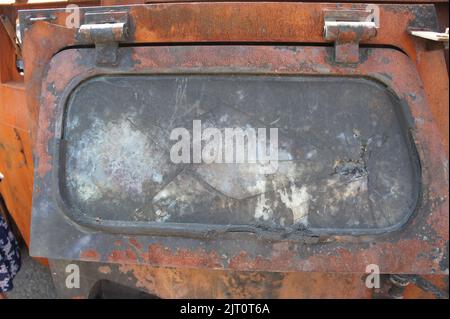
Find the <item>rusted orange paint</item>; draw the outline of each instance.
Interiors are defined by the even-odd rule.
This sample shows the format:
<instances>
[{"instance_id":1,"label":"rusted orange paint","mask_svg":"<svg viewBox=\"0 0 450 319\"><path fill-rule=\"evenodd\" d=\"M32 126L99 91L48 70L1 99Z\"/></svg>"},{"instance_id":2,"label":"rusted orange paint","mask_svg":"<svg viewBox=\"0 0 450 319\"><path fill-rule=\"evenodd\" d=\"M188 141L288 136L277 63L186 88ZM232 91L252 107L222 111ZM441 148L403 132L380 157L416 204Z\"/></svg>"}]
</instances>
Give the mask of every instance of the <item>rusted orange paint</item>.
<instances>
[{"instance_id":1,"label":"rusted orange paint","mask_svg":"<svg viewBox=\"0 0 450 319\"><path fill-rule=\"evenodd\" d=\"M424 249L423 245L414 240L409 240L394 244L389 244L383 243L372 248L366 249L358 249L350 250L342 248L330 255L324 254L311 257L305 260L299 261L293 258L293 254L288 252L275 256L258 256L254 258L249 257L248 253L244 252L230 259L230 268L238 270L253 269L266 269L270 271L275 271L279 269L298 270L301 262L303 271L325 271L331 267L338 272L345 272L349 267L349 265L359 265L361 273L365 271L365 267L369 264L390 264L389 273L403 273L410 265L414 264L416 269L407 269L415 273L420 273L422 269L438 269L439 265L425 258L421 257L419 251ZM379 270L383 271L383 267Z\"/></svg>"},{"instance_id":2,"label":"rusted orange paint","mask_svg":"<svg viewBox=\"0 0 450 319\"><path fill-rule=\"evenodd\" d=\"M445 58L441 50L425 50L419 53L418 60L419 60L418 67L429 102L434 121L437 123L440 130L440 140L441 138L448 156L449 152L449 103L449 99L444 99L442 95L438 92L448 92L449 88L449 82L448 75L443 72L435 72L436 69L444 70L446 66ZM426 46L427 42L419 39L420 43L417 45Z\"/></svg>"},{"instance_id":3,"label":"rusted orange paint","mask_svg":"<svg viewBox=\"0 0 450 319\"><path fill-rule=\"evenodd\" d=\"M176 269L158 268L152 268L139 265L123 264L118 267L122 273L132 275L136 282L136 287L162 298L271 298L370 298L372 294L371 290L365 287L363 274L334 274L312 273L281 273L259 272L243 272L216 270ZM325 288L326 287L333 287L333 289Z\"/></svg>"},{"instance_id":4,"label":"rusted orange paint","mask_svg":"<svg viewBox=\"0 0 450 319\"><path fill-rule=\"evenodd\" d=\"M146 251L142 250L136 250L135 247L131 248L123 248L112 251L108 257L108 261L116 263L121 263L125 262L134 264L139 262L154 265L158 265L162 264L167 265L172 265L172 267L177 267L182 263L181 267L195 267L218 268L222 268L217 254L213 253L208 253L202 250L194 252L183 249L179 249L175 251L171 251L167 248L161 245L150 245Z\"/></svg>"},{"instance_id":5,"label":"rusted orange paint","mask_svg":"<svg viewBox=\"0 0 450 319\"><path fill-rule=\"evenodd\" d=\"M368 262L384 265L385 271L400 273L427 273L431 271L438 273L446 271L439 266L438 255L432 255L433 248L440 248L443 252L448 238L448 192L444 178L445 168L442 164L447 158L443 152L438 130L426 102L426 96L413 64L409 63L407 56L395 50L373 49L373 53L356 67L331 64L327 62L327 52L322 48L306 47L301 50L256 46L238 47L227 46L219 50L228 57L224 60L218 57L216 47L202 46L194 50L165 47L154 48L152 53L148 48L137 48L131 49L132 60L135 64L133 72L144 72L149 69L156 73L189 70L201 66L202 72L210 72L216 68L232 65L238 70L244 70L248 73L254 72L251 64L278 74L315 74L371 76L391 87L401 99L407 101L414 119L416 128L413 132L420 156L424 161L422 167L423 180L426 186L424 197L431 204L426 222L436 236L414 233L407 238L399 237L408 232L404 230L393 235L389 240L377 239L376 245L362 245L359 249L341 248L331 254L324 249L310 258L300 260L295 258L292 250L278 250L277 255L249 257L250 252L245 252L224 258L203 250L187 250L179 249L174 251L159 245L151 245L145 253L134 244L124 249L118 249L111 253L108 261L133 263L146 261L149 265L161 265L169 267L229 268L239 270L302 271L326 271L330 269L337 271L363 271ZM81 63L80 68L70 68L59 79L63 88L75 78L82 79L96 75L96 70L88 69ZM79 55L82 51L69 50L60 53L52 59L52 64L73 59L83 60ZM43 101L47 101L45 119L52 115L52 110L56 107L53 92L46 90L43 93ZM410 227L414 227L426 217L417 216L410 222ZM48 135L40 135L39 143L46 145L48 141ZM44 80L42 87L46 88L54 82L51 76L49 80ZM282 62L276 53L279 50L284 50ZM115 70L101 70L101 73L114 74ZM335 240L345 244L346 237L340 237ZM436 238L432 242L426 236ZM380 63L384 67L380 73ZM104 260L106 252L101 252Z\"/></svg>"},{"instance_id":6,"label":"rusted orange paint","mask_svg":"<svg viewBox=\"0 0 450 319\"><path fill-rule=\"evenodd\" d=\"M433 299L437 297L430 291L427 291L413 284L409 284L407 288L404 293L404 299L416 299L418 298L423 299ZM437 288L444 292L448 293L449 287L448 276L440 276L426 275L422 277L428 281L432 284Z\"/></svg>"},{"instance_id":7,"label":"rusted orange paint","mask_svg":"<svg viewBox=\"0 0 450 319\"><path fill-rule=\"evenodd\" d=\"M369 289L365 286L366 273L344 273L292 272L278 273L268 272L248 272L217 270L206 269L201 271L185 268L168 268L152 267L127 263L123 263L118 266L120 272L128 276L133 280L136 287L146 292L162 298L278 298L372 298L377 297L377 290ZM422 299L435 298L434 294L421 289L411 283L405 290L404 298L418 298ZM424 278L443 291L448 290L448 283L445 276L426 276ZM100 268L99 273L105 274ZM387 294L379 296L386 298Z\"/></svg>"},{"instance_id":8,"label":"rusted orange paint","mask_svg":"<svg viewBox=\"0 0 450 319\"><path fill-rule=\"evenodd\" d=\"M21 78L11 65L11 49L0 28L0 44L2 48L0 80L0 144L0 169L6 178L0 185L0 191L27 244L29 239L33 177L32 148L39 155L38 174L45 175L51 168L45 141L52 135L48 126L50 114L42 114L38 123L42 79L51 57L63 47L76 44L75 30L62 27L68 13L59 13L54 23L38 22L33 24L25 46L26 92ZM145 265L133 265L142 259L149 264L163 264L178 267L202 267L213 268L223 266L220 257L202 250L191 252L183 250L171 251L154 244L145 251L137 240L131 238L126 249L118 249L110 254L109 261L120 263L122 272L132 273L141 287L162 297L267 297L269 292L259 284L265 280L273 280L280 285L270 296L279 297L371 297L361 283L361 275L349 275L314 273L284 273L274 279L274 274L256 272L244 273L238 271L152 268ZM156 4L147 10L132 9L130 13L133 20L147 23L137 23L133 41L142 43L187 42L271 42L322 43L322 10L336 5L285 3L200 3ZM412 12L397 12L394 7L385 6L381 10L382 28L376 38L369 40L369 44L388 44L402 49L417 66L431 113L418 107L411 110L422 133L418 138L420 143L419 152L436 158L432 165L444 164L448 159L448 77L442 50L427 50L424 41L411 38L404 30L415 17ZM324 267L327 262L338 268L359 259L369 262L374 255L384 259L401 273L403 264L416 263L418 270L437 267L428 257L419 255L422 250L431 248L425 239L415 238L400 241L395 245L383 243L362 251L341 249L333 256L314 256L304 262L304 270L310 270L308 263ZM440 247L448 240L448 186L438 178L430 178L427 194L433 201L433 213L426 221L441 239ZM274 255L251 258L244 253L230 257L229 268L238 269L253 267L272 270L297 262L287 247L281 247ZM163 63L169 65L177 62L168 60L163 56L134 59L147 68ZM404 92L416 81L406 72L404 79L393 83L379 75L381 80ZM103 255L93 249L80 252L80 258L97 262ZM432 297L412 287L404 292L407 297ZM376 71L382 60L365 61L365 69ZM48 130L43 140L35 144L37 126ZM56 91L61 91L67 83L56 77L51 80ZM88 70L70 70L61 62L60 74L77 74ZM424 176L431 177L444 173L424 166ZM247 56L235 56L230 63L245 66ZM103 4L123 4L116 0L102 0ZM45 96L45 103L52 104L55 96ZM447 158L438 157L442 148L446 148ZM316 56L316 63L322 63L325 56ZM414 106L413 97L405 96L408 102ZM264 56L253 55L252 59L264 60ZM344 71L348 74L359 72L350 68ZM329 74L338 74L337 69L331 69ZM342 8L356 6L345 3ZM431 276L440 284L442 279ZM395 64L388 65L395 72ZM330 285L337 290L327 290ZM208 59L207 54L200 57Z\"/></svg>"},{"instance_id":9,"label":"rusted orange paint","mask_svg":"<svg viewBox=\"0 0 450 319\"><path fill-rule=\"evenodd\" d=\"M141 250L142 249L142 245L139 242L139 241L134 238L130 238L129 240L129 244L136 248L137 250Z\"/></svg>"},{"instance_id":10,"label":"rusted orange paint","mask_svg":"<svg viewBox=\"0 0 450 319\"><path fill-rule=\"evenodd\" d=\"M5 147L0 147L0 171L5 177L0 184L0 193L6 204L9 213L16 223L27 246L30 244L31 211L33 184L33 159L32 155L33 145L33 130L37 123L37 112L39 108L34 105L30 107L27 103L26 87L24 77L17 71L15 63L15 52L10 40L2 25L0 25L0 144ZM23 9L57 7L65 6L65 3L51 3L29 4L24 1L16 4L0 6L0 14L6 15L13 23L16 19L18 10ZM99 1L89 1L79 0L80 5L99 4ZM37 259L44 264L49 264L43 259Z\"/></svg>"},{"instance_id":11,"label":"rusted orange paint","mask_svg":"<svg viewBox=\"0 0 450 319\"><path fill-rule=\"evenodd\" d=\"M5 201L8 210L14 219L26 242L29 242L31 218L30 214L31 208L32 180L33 169L29 133L20 129L8 125L0 124L0 170L5 177L0 183L0 192Z\"/></svg>"},{"instance_id":12,"label":"rusted orange paint","mask_svg":"<svg viewBox=\"0 0 450 319\"><path fill-rule=\"evenodd\" d=\"M80 257L87 260L94 261L99 261L101 257L99 253L94 250L86 250L81 252L80 253Z\"/></svg>"},{"instance_id":13,"label":"rusted orange paint","mask_svg":"<svg viewBox=\"0 0 450 319\"><path fill-rule=\"evenodd\" d=\"M202 250L190 251L183 249L170 249L161 245L150 245L147 250L137 251L125 244L119 249L112 251L106 261L114 263L140 264L152 266L162 266L174 268L226 268L236 270L247 270L252 269L278 272L282 270L286 271L325 272L331 269L336 272L348 272L348 269L358 269L355 265L359 265L359 271L363 273L368 264L389 265L389 273L422 273L426 268L440 274L439 266L441 255L437 254L433 260L428 256L422 256L422 251L432 250L432 246L425 248L426 243L415 240L406 240L393 244L389 243L373 244L373 248L348 249L344 248L338 249L334 252L314 255L306 259L298 260L292 250L281 249L270 256L260 256L252 257L250 252L241 252L232 256L218 256L213 252L207 252ZM411 270L411 265L415 266ZM382 267L380 272L384 272Z\"/></svg>"},{"instance_id":14,"label":"rusted orange paint","mask_svg":"<svg viewBox=\"0 0 450 319\"><path fill-rule=\"evenodd\" d=\"M103 274L110 274L111 272L111 268L108 266L100 266L98 269L99 272Z\"/></svg>"}]
</instances>

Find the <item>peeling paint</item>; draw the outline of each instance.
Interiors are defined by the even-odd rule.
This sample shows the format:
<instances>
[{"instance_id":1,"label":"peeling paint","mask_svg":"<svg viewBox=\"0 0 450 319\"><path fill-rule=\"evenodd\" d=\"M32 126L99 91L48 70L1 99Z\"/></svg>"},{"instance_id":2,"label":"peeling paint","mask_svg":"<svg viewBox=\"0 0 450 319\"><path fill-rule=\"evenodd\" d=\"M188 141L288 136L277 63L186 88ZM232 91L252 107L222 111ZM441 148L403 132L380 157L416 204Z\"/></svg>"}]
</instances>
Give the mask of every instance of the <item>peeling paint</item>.
<instances>
[{"instance_id":1,"label":"peeling paint","mask_svg":"<svg viewBox=\"0 0 450 319\"><path fill-rule=\"evenodd\" d=\"M91 128L87 130L79 140L69 141L69 156L77 159L72 169L68 170L68 180L82 201L96 200L108 193L113 197L123 198L140 196L144 191L145 183L149 180L160 185L162 181L162 173L159 169L154 154L158 151L155 147L143 133L135 128L130 122L129 118L133 118L133 114L126 114L116 123L111 122L106 123L99 119L95 119Z\"/></svg>"},{"instance_id":2,"label":"peeling paint","mask_svg":"<svg viewBox=\"0 0 450 319\"><path fill-rule=\"evenodd\" d=\"M257 204L255 210L255 219L259 219L261 218L266 221L270 219L273 215L273 211L269 203L267 202L269 201L266 197L264 193L258 196Z\"/></svg>"},{"instance_id":3,"label":"peeling paint","mask_svg":"<svg viewBox=\"0 0 450 319\"><path fill-rule=\"evenodd\" d=\"M332 236L326 245L308 246L307 253L296 251L284 251L274 257L272 247L264 247L256 241L244 247L239 246L241 252L249 252L245 258L233 260L232 266L242 270L255 269L291 270L311 269L311 265L316 269L337 271L357 271L369 260L380 261L382 265L391 271L430 271L429 251L436 246L441 246L448 241L448 227L442 226L448 219L448 202L430 204L425 196L423 206L419 207L420 213L415 216L414 222L406 224L401 233L393 233L378 240L375 246L362 246L356 251L354 243L350 245L339 241L350 240ZM231 63L237 71L249 70L252 63L259 65L259 69L251 69L282 73L286 71L290 74L298 72L317 73L318 68L312 65L326 65L327 52L321 48L312 49L317 53L311 57L309 49L298 49L293 53L286 51L281 59L269 49L262 48L254 49L244 48L241 54L230 54L225 66L221 64L216 70L225 70ZM210 71L212 65L217 66L229 48L221 48L220 56L211 48L196 47L193 52L183 48L179 54L176 48L161 48L162 52L156 52L159 48L143 48L129 49L140 72L150 69L156 72L168 72L178 67L188 70L197 70L201 66ZM358 67L351 70L342 66L328 65L329 70L332 75L348 74L368 76L377 72L380 56L391 62L383 66L392 76L395 85L393 89L401 98L406 96L406 92L413 91L423 98L425 93L421 92L419 79L412 64L408 62L409 58L394 50L386 49L371 49L370 54ZM440 195L444 186L439 178L441 170L436 163L441 161L440 143L436 142L436 131L425 113L429 112L426 104L407 100L415 116L419 115L426 120L413 135L414 141L419 144L419 151L424 163L424 183L430 190L432 196ZM186 247L187 254L168 260L163 258L170 254L162 248L161 257L156 264L184 266L185 258L190 265L200 266L199 255L194 249L202 246L201 242L192 240ZM210 251L226 252L231 258L238 255L239 249L211 245ZM175 243L183 245L186 240L158 238L166 248ZM417 240L416 235L424 225L430 228L427 232L427 242ZM322 192L320 186L315 190L309 186L306 175L304 179L296 181L297 185L307 185L309 193ZM44 173L37 181L46 196L46 190L42 186L49 181ZM40 142L45 146L51 142L50 136L41 133ZM113 239L115 235L101 233L96 239ZM407 52L412 52L410 58L414 59L415 53L408 41L405 46ZM142 236L147 243L154 239L149 236ZM361 135L369 138L370 134L361 130ZM382 171L393 174L384 167L380 167ZM312 197L309 204L313 205L316 198ZM44 148L41 158L48 154ZM217 204L223 205L222 199L218 199ZM397 38L386 32L390 39ZM229 267L225 263L217 267ZM270 117L270 122L278 118ZM36 204L37 208L46 206ZM127 261L119 258L115 261ZM103 240L102 247L107 246ZM337 156L345 160L345 156ZM325 173L333 174L333 170ZM368 190L372 186L368 182ZM253 254L257 247L258 253ZM295 21L302 21L296 17ZM50 99L44 103L51 103ZM373 120L377 124L382 122ZM79 61L88 60L84 58Z\"/></svg>"},{"instance_id":4,"label":"peeling paint","mask_svg":"<svg viewBox=\"0 0 450 319\"><path fill-rule=\"evenodd\" d=\"M306 186L297 187L294 182L291 182L290 188L279 189L278 192L281 197L281 201L292 211L294 224L299 223L305 225L309 224L307 220L308 216L310 196L308 190Z\"/></svg>"}]
</instances>

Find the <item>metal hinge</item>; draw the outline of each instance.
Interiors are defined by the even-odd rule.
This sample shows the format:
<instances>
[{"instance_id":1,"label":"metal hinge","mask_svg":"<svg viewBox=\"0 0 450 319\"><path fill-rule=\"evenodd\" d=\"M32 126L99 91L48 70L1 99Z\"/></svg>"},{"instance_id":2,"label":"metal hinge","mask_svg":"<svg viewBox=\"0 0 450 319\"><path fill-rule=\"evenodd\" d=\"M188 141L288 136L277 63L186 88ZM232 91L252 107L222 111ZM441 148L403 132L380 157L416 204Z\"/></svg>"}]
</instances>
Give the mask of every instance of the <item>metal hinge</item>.
<instances>
[{"instance_id":1,"label":"metal hinge","mask_svg":"<svg viewBox=\"0 0 450 319\"><path fill-rule=\"evenodd\" d=\"M371 10L324 10L324 39L330 41L334 41L335 47L335 61L338 63L359 63L360 59L359 54L359 43L362 41L366 41L376 36L379 20L374 16L374 12Z\"/></svg>"},{"instance_id":2,"label":"metal hinge","mask_svg":"<svg viewBox=\"0 0 450 319\"><path fill-rule=\"evenodd\" d=\"M95 44L96 56L96 63L99 65L112 66L118 64L118 48L119 42L126 41L128 38L129 18L127 12L104 12L100 13L86 13L84 17L84 24L80 25L77 36L79 41L83 43Z\"/></svg>"}]
</instances>

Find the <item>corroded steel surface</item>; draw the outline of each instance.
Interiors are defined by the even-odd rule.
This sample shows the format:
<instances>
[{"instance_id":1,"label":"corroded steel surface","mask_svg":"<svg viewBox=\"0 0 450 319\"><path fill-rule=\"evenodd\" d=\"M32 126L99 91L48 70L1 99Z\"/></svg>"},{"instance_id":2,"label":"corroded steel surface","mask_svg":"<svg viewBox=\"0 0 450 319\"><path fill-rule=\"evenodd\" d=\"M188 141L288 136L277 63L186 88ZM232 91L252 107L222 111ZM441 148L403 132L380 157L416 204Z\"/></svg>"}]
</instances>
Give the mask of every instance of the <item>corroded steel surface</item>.
<instances>
[{"instance_id":1,"label":"corroded steel surface","mask_svg":"<svg viewBox=\"0 0 450 319\"><path fill-rule=\"evenodd\" d=\"M419 96L427 100L428 107L416 109L415 117L421 136L415 141L420 153L432 159L424 170L429 182L424 188L428 214L417 216L407 227L405 231L386 238L381 238L381 245L372 243L370 238L357 247L341 246L340 242L346 242L349 238L337 238L329 245L336 248L332 254L326 249L318 257L302 264L300 268L312 270L308 262L314 261L317 267L313 271L322 271L329 262L336 271L345 271L351 268L355 261L370 260L374 256L390 265L392 271L445 272L448 265L448 185L443 177L448 175L448 77L442 49L430 50L426 41L409 37L406 30L409 26L435 29L433 7L423 5L380 5L383 27L369 43L375 45L387 45L402 49L415 65L420 77L424 95ZM130 14L134 22L133 41L143 43L186 42L260 42L323 43L322 32L322 9L337 8L332 4L300 4L296 3L270 4L237 3L229 4L186 4L180 3L131 8ZM28 240L33 166L31 152L36 136L42 83L48 63L53 55L67 46L77 45L75 30L64 28L64 22L68 13L51 11L58 17L52 22L35 22L26 26L26 97L22 80L15 70L12 48L4 44L10 41L0 29L1 60L0 113L0 141L4 147L0 149L0 167L6 178L0 185L0 190L23 235ZM141 240L132 236L114 242L114 248L104 252L102 244L97 247L82 244L90 240L83 236L75 238L84 251L78 257L75 252L73 258L87 260L108 260L120 263L142 263L190 266L222 267L221 257L214 253L214 246L206 245L193 251L191 241L178 248L154 245L143 246ZM242 251L231 265L237 269L278 269L283 268L298 269L293 251L308 250L305 246L289 243L275 244L272 256L256 251L251 257L243 244ZM37 150L41 172L51 171L46 144L39 144ZM64 73L71 70L74 66L61 60L60 71ZM147 58L147 66L168 59L163 55L153 60ZM401 74L405 71L394 62L388 67ZM404 92L413 92L404 81L400 86ZM123 4L123 1L105 0L101 4ZM353 68L343 68L343 73L359 73ZM407 230L424 227L423 231L415 233ZM344 4L348 8L362 7L356 4ZM326 63L322 54L317 63ZM387 61L379 60L372 63L382 65ZM49 15L45 10L37 15ZM4 173L6 163L12 163ZM406 296L418 296L407 291ZM56 92L61 92L63 88L58 86ZM354 267L361 271L361 264ZM388 79L379 74L384 82ZM11 103L18 107L10 108ZM10 18L14 20L12 12Z\"/></svg>"},{"instance_id":2,"label":"corroded steel surface","mask_svg":"<svg viewBox=\"0 0 450 319\"><path fill-rule=\"evenodd\" d=\"M134 28L132 41L136 43L229 42L266 42L323 43L323 9L337 9L336 4L280 3L177 3L148 5L143 9L138 6L129 6L129 12ZM429 5L379 5L379 12L383 27L378 30L376 37L366 43L377 45L389 45L402 49L416 64L422 77L426 77L424 84L433 114L439 115L438 122L441 132L441 138L448 150L448 121L443 120L448 112L448 100L442 99L442 92L448 92L448 74L439 68L445 63L442 50L426 50L426 42L410 36L406 30L411 27L437 29L435 10ZM33 72L33 79L25 79L29 86L27 102L31 119L30 126L35 125L37 118L39 85L32 85L32 80L38 81L42 76L43 69L51 56L65 46L77 45L76 30L64 27L68 12L44 11L39 13L30 13L31 16L54 14L56 19L49 23L44 21L36 22L27 27L27 35L30 39L24 44L30 46L26 56L27 68ZM341 4L339 9L364 9L368 5L362 4ZM44 43L39 43L42 38L49 39ZM59 37L51 37L57 32ZM31 132L35 132L35 127L31 127ZM96 11L98 7L89 10ZM143 20L146 23L136 23ZM427 67L428 63L434 67Z\"/></svg>"},{"instance_id":3,"label":"corroded steel surface","mask_svg":"<svg viewBox=\"0 0 450 319\"><path fill-rule=\"evenodd\" d=\"M0 184L0 193L5 201L7 207L27 245L30 241L31 211L33 184L33 168L31 126L33 122L28 111L25 91L24 76L20 74L16 66L16 59L14 47L5 29L0 25L0 171L5 177ZM18 15L17 10L26 9L65 7L68 3L28 3L24 0L19 3L0 5L0 14L6 16L13 25ZM91 1L79 0L68 2L80 5L99 5L100 1Z\"/></svg>"},{"instance_id":4,"label":"corroded steel surface","mask_svg":"<svg viewBox=\"0 0 450 319\"><path fill-rule=\"evenodd\" d=\"M53 260L50 263L54 280L59 295L69 298L86 298L90 296L98 283L104 281L114 282L124 286L136 288L140 291L161 298L247 298L251 299L268 298L389 298L389 282L384 277L380 281L380 289L376 291L365 288L366 274L321 273L311 272L290 272L284 273L262 272L245 272L225 270L204 269L200 271L198 269L149 267L145 265L100 263ZM404 298L442 298L448 290L448 276L443 275L421 276L436 288L428 291L411 282L404 291ZM66 274L65 269L69 263L76 263L80 268L81 278L80 289L67 289L65 285Z\"/></svg>"},{"instance_id":5,"label":"corroded steel surface","mask_svg":"<svg viewBox=\"0 0 450 319\"><path fill-rule=\"evenodd\" d=\"M116 68L101 69L94 66L93 50L67 50L60 53L51 60L47 75L42 84L42 105L39 124L41 132L37 140L38 154L36 175L37 189L35 200L35 225L37 232L31 247L35 253L51 257L118 262L141 263L174 267L195 267L224 268L244 270L359 272L369 263L379 264L383 272L396 273L446 273L448 266L447 255L448 235L448 204L445 167L446 156L440 140L435 138L439 132L432 119L418 75L408 57L398 51L390 49L367 49L362 52L365 59L357 68L336 64L331 59L333 48L308 47L296 48L257 46L206 46L198 47L184 46L180 47L124 48L119 50L123 63ZM59 135L57 127L66 95L78 83L97 74L121 74L124 70L128 73L220 73L307 74L366 76L376 79L391 88L408 107L414 120L410 128L421 161L422 173L422 198L413 218L401 229L391 234L378 237L351 237L331 236L282 240L260 240L255 235L230 233L221 234L205 233L202 238L152 237L143 236L146 230L129 223L124 237L112 234L111 223L100 219L89 222L84 218L75 218L74 222L92 228L92 224L104 233L76 230L62 218L56 203L49 199L55 191L52 175L53 157L57 150ZM77 249L69 249L50 239L48 226L52 230L54 238L70 235L71 240ZM45 211L47 215L43 220L39 215Z\"/></svg>"},{"instance_id":6,"label":"corroded steel surface","mask_svg":"<svg viewBox=\"0 0 450 319\"><path fill-rule=\"evenodd\" d=\"M442 98L441 92L448 92L448 75L444 72L435 72L442 69L445 65L441 50L427 50L425 41L408 38L405 32L401 31L411 15L420 15L419 10L398 10L394 20L385 13L381 13L386 17L384 27L390 36L379 42L383 44L392 44L401 41L403 45L393 44L402 47L412 47L408 43L415 42L413 49L406 52L413 57L418 53L419 57L415 59L423 82L431 110L439 126L446 150L448 151L448 100ZM26 139L31 142L31 129L37 121L36 112L38 105L34 104L29 110L26 104L25 89L23 79L18 73L15 67L13 48L5 31L0 27L1 58L1 83L0 87L2 132L5 134L4 141L8 140L7 136L14 134L13 129L21 130ZM6 151L2 153L3 159L0 163L8 163L6 156L19 158L17 163L21 163L20 156L22 147L27 158L26 166L19 164L17 168L11 166L6 173L6 178L0 186L10 212L18 225L27 243L29 243L29 233L31 213L32 171L31 145L25 144L16 148L8 148L8 156ZM1 13L7 15L12 22L16 19L18 9L46 8L51 7L64 6L68 3L27 3L22 1L18 4L1 6ZM51 52L55 52L66 45L74 44L72 35L66 38L61 36L61 31L68 31L63 28L57 28L59 37L53 37L44 30L40 31L43 38L47 38L46 48ZM50 57L43 52L29 52L28 61L30 72L34 69L31 64L36 53L36 61L40 60L43 67ZM141 4L145 2L144 0L129 1L117 0L102 0L102 5ZM407 2L434 3L441 2L445 4L438 7L443 16L448 16L448 5L446 0L436 1L404 1ZM305 37L299 38L293 35L290 27L282 29L288 36L288 41L305 41ZM156 42L165 40L155 34L149 33L147 38L142 41ZM99 5L100 1L69 1L81 5ZM176 29L172 31L175 39L165 38L169 41L181 41L176 35L185 31ZM202 36L196 36L183 37L187 42L191 38L195 41L200 41L206 34ZM402 23L398 23L399 15L403 15L407 19ZM251 18L245 26L251 26L255 18ZM265 38L269 40L271 35L266 32ZM240 40L258 40L247 37ZM228 37L222 36L220 40L226 41ZM164 28L168 23L164 22L160 28ZM155 0L154 3L169 2ZM382 0L374 3L391 2ZM305 28L296 28L292 24L292 28L300 30ZM36 80L42 75L35 75ZM42 72L37 69L33 73ZM299 22L304 21L304 15ZM241 30L237 34L247 31ZM392 24L388 21L397 21ZM264 11L261 16L266 16ZM35 94L32 99L37 99ZM190 29L186 27L188 34ZM309 31L304 34L309 35Z\"/></svg>"}]
</instances>

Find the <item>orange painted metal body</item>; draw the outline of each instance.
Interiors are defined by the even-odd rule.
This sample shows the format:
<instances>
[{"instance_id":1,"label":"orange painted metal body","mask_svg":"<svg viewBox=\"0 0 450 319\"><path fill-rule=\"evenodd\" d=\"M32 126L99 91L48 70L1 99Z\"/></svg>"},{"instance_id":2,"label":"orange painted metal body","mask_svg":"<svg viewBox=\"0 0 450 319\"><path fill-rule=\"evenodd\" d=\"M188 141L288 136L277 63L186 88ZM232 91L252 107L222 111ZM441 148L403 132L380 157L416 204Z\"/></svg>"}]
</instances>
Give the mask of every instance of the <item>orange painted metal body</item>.
<instances>
[{"instance_id":1,"label":"orange painted metal body","mask_svg":"<svg viewBox=\"0 0 450 319\"><path fill-rule=\"evenodd\" d=\"M29 237L33 183L33 151L43 157L46 153L46 145L36 141L41 93L41 84L50 59L64 47L77 45L75 30L64 27L68 13L58 13L52 23L43 21L35 22L23 50L25 65L25 77L21 76L16 68L15 51L5 30L0 27L0 170L6 178L0 183L0 193L27 244L31 241ZM187 3L155 4L152 10L131 9L130 14L135 20L148 22L134 26L133 42L145 44L158 43L283 43L324 44L322 11L331 5L286 3ZM372 297L371 291L365 288L363 274L290 273L250 272L243 273L238 270L249 267L270 270L275 267L274 260L247 260L245 255L236 261L236 270L206 270L157 268L133 264L134 251L121 250L116 257L122 272L133 274L141 288L164 298L179 297L285 297L289 298L348 297ZM432 118L425 119L424 136L431 147L421 152L438 153L444 147L448 159L449 135L448 73L443 49L431 47L428 41L411 37L405 30L420 13L407 10L399 11L394 7L381 7L380 13L383 24L376 37L368 41L367 45L391 46L401 50L413 61L421 79ZM440 183L430 185L430 196L439 197L436 209L440 218L429 221L448 243L448 187ZM140 4L145 1L127 1L105 0L101 2L80 1L80 5L120 5L132 3ZM345 270L344 261L351 263L356 256L349 251L343 251L343 255L336 259L336 269ZM18 8L31 8L27 5L0 7L0 12L15 21ZM434 297L410 284L405 293L405 297ZM406 253L422 249L413 242L404 242L404 261L415 257ZM428 276L438 287L448 285L448 275ZM50 169L49 162L39 160L38 173L45 174ZM98 260L98 251L84 251L84 260ZM190 259L174 256L174 266L182 266ZM156 251L154 258L171 258L167 252L160 254ZM290 262L289 256L278 256L281 263ZM77 73L75 69L62 69L61 73ZM340 8L355 8L356 4L343 4ZM394 264L398 256L384 256ZM448 10L448 2L442 1L441 10ZM65 6L66 2L58 5L44 5L48 7ZM233 64L246 63L236 58ZM38 41L41 50L33 50ZM195 261L197 265L201 259L198 254ZM408 82L399 84L406 89ZM173 1L149 1L156 3ZM99 267L99 272L108 271ZM263 282L271 282L264 287ZM388 21L401 21L394 24ZM144 64L153 61L140 61ZM175 61L162 61L168 64ZM330 286L339 288L330 290Z\"/></svg>"},{"instance_id":2,"label":"orange painted metal body","mask_svg":"<svg viewBox=\"0 0 450 319\"><path fill-rule=\"evenodd\" d=\"M25 80L16 67L16 56L13 44L4 27L0 24L0 171L5 177L0 183L0 193L6 204L9 213L17 225L28 247L30 240L31 212L33 186L32 127L36 119L28 110L25 89ZM31 3L21 2L16 4L4 5L0 2L0 14L6 16L14 26L18 15L18 10L25 9L57 7L67 6L67 2L55 3ZM80 5L99 5L100 1L75 1Z\"/></svg>"}]
</instances>

